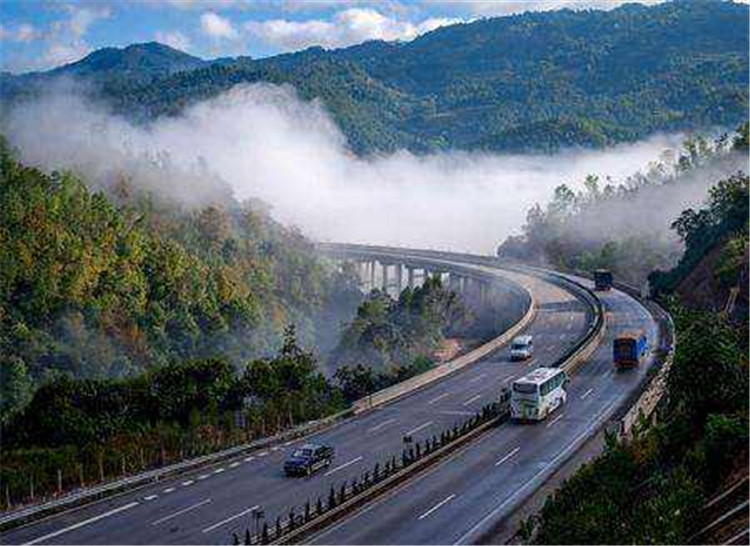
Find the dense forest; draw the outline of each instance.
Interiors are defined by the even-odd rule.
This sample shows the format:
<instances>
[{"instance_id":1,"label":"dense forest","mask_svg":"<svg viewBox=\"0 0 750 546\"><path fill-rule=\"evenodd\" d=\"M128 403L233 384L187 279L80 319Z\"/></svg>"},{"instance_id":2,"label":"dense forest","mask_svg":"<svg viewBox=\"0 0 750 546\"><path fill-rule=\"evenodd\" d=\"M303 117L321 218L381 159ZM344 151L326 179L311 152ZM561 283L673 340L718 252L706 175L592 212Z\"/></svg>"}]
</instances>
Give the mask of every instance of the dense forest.
<instances>
[{"instance_id":1,"label":"dense forest","mask_svg":"<svg viewBox=\"0 0 750 546\"><path fill-rule=\"evenodd\" d=\"M443 27L405 43L374 41L338 50L318 48L257 60L244 57L206 62L154 43L101 50L76 63L42 74L0 76L3 98L17 100L49 87L51 77L70 76L85 79L117 112L146 121L158 116L179 114L185 106L216 95L238 83L259 81L293 85L304 99L320 98L348 139L351 149L360 155L406 148L419 153L447 149L520 150L554 150L561 146L599 147L622 141L633 141L655 132L735 125L744 119L748 104L748 5L729 2L695 1L666 2L650 7L632 3L610 10L534 12Z\"/></svg>"},{"instance_id":2,"label":"dense forest","mask_svg":"<svg viewBox=\"0 0 750 546\"><path fill-rule=\"evenodd\" d=\"M639 286L646 282L651 272L657 269L666 270L676 265L682 254L683 242L693 246L681 229L670 230L671 216L680 214L681 203L690 199L701 200L707 185L723 178L729 178L747 166L748 124L744 122L733 136L722 135L712 142L701 136L686 139L681 152L675 157L668 155L650 165L646 173L636 173L619 185L590 175L584 182L582 190L576 192L566 184L559 185L545 208L537 204L529 210L521 235L508 237L498 248L498 255L551 266L557 269L590 271L596 268L610 268L620 280ZM711 220L706 215L694 220L688 210L677 224L693 220L707 223ZM716 241L711 237L700 235L703 248ZM734 225L740 220L733 218Z\"/></svg>"},{"instance_id":3,"label":"dense forest","mask_svg":"<svg viewBox=\"0 0 750 546\"><path fill-rule=\"evenodd\" d=\"M638 431L632 441L620 441L610 437L603 454L580 470L548 499L538 517L535 542L543 544L692 543L691 536L706 524L700 511L707 500L731 484L734 478L747 468L748 444L748 323L747 306L748 176L736 175L720 182L710 190L706 206L699 210L687 209L674 220L673 227L685 241L686 250L678 265L670 271L654 274L654 283L660 299L670 310L675 322L677 344L672 366L667 376L667 393L659 410L656 424ZM675 295L675 289L694 273L734 286L745 288L737 303L740 313L724 308L724 299L701 306L689 295ZM526 521L525 530L531 533L536 525Z\"/></svg>"},{"instance_id":4,"label":"dense forest","mask_svg":"<svg viewBox=\"0 0 750 546\"><path fill-rule=\"evenodd\" d=\"M3 420L27 402L35 385L63 374L75 378L129 377L177 361L220 356L236 366L254 357L270 355L280 347L284 326L297 323L302 341L324 347L338 338L338 323L351 317L361 298L355 273L325 266L314 253L311 243L295 230L286 229L272 220L261 208L231 201L184 210L122 183L108 192L94 192L72 173L45 173L18 163L4 143L0 148L0 334Z\"/></svg>"}]
</instances>

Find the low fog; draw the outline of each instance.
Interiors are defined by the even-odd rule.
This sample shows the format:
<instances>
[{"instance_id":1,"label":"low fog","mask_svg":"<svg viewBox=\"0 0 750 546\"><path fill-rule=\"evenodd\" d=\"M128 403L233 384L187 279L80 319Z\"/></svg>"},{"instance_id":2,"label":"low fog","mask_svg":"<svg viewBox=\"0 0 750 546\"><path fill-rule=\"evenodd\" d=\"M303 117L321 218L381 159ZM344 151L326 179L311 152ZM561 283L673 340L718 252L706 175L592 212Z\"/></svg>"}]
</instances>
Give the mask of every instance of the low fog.
<instances>
[{"instance_id":1,"label":"low fog","mask_svg":"<svg viewBox=\"0 0 750 546\"><path fill-rule=\"evenodd\" d=\"M406 152L375 158L358 158L348 151L345 138L319 101L302 101L290 87L256 84L238 86L222 95L190 107L180 117L159 119L146 126L136 125L83 98L84 93L58 92L8 111L2 130L25 162L49 169L72 169L80 172L93 184L108 184L125 172L136 184L148 187L187 206L197 206L221 198L230 190L237 199L260 198L271 205L273 216L283 223L299 226L305 234L319 240L417 246L491 253L508 234L518 233L531 204L548 202L555 186L565 183L578 190L589 173L619 183L680 145L680 136L656 136L648 140L600 151L570 150L553 155L493 155L478 153L445 153L419 157ZM679 202L663 208L671 212L701 201L708 183L704 180L693 192L679 194ZM153 164L170 165L177 169L148 169ZM167 176L167 172L191 174ZM663 217L665 227L671 218Z\"/></svg>"}]
</instances>

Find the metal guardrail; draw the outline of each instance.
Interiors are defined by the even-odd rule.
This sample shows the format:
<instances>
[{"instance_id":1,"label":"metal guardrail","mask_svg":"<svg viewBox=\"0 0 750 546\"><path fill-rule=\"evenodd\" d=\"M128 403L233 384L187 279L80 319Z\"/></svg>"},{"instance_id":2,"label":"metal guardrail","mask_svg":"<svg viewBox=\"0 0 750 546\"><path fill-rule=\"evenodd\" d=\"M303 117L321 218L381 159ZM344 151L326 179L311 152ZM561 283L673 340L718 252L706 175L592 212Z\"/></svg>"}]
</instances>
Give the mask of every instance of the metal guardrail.
<instances>
[{"instance_id":1,"label":"metal guardrail","mask_svg":"<svg viewBox=\"0 0 750 546\"><path fill-rule=\"evenodd\" d=\"M301 437L331 426L353 415L353 408L349 409L324 418L306 423L277 435L184 461L137 474L67 494L51 501L5 512L0 515L0 530L6 530L65 509L71 508L155 482L172 475L193 470L246 453L267 448L292 439Z\"/></svg>"}]
</instances>

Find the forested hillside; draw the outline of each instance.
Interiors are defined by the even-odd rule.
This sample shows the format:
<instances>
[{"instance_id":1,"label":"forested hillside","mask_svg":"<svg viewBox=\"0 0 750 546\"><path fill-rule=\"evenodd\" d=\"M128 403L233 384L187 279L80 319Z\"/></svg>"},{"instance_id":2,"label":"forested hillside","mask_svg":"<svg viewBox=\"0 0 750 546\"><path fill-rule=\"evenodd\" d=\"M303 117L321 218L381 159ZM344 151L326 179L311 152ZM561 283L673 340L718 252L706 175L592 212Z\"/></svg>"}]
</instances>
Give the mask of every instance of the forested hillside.
<instances>
[{"instance_id":1,"label":"forested hillside","mask_svg":"<svg viewBox=\"0 0 750 546\"><path fill-rule=\"evenodd\" d=\"M727 285L747 284L748 177L743 174L721 181L711 189L706 206L698 210L688 209L675 219L673 226L686 242L686 250L675 269L653 275L653 280L662 304L668 307L674 319L677 343L672 365L667 376L667 391L657 412L656 425L638 428L631 442L609 438L604 453L581 469L548 499L537 518L526 522L525 533L534 533L534 542L541 544L683 544L704 542L710 535L694 535L709 523L703 508L707 501L747 475L748 437L748 341L747 290L741 303L744 313L718 313L711 301L704 309L696 308L693 295L675 293L675 287L689 277L700 277L703 282L717 282ZM711 254L723 259L705 261Z\"/></svg>"},{"instance_id":2,"label":"forested hillside","mask_svg":"<svg viewBox=\"0 0 750 546\"><path fill-rule=\"evenodd\" d=\"M590 175L584 182L582 191L575 191L565 184L558 186L551 201L544 207L537 204L527 212L527 219L521 235L508 237L498 248L498 255L552 266L559 269L591 271L596 268L610 268L620 280L639 286L644 284L653 270L668 270L679 262L684 243L694 245L681 230L669 230L670 225L682 209L682 202L702 202L708 187L722 179L731 179L741 169L746 169L748 124L744 123L734 135L723 135L712 142L702 137L688 138L678 156L665 155L661 161L651 164L646 173L636 173L619 185ZM709 220L707 213L695 219L688 210L676 223L705 222L700 226L707 229ZM700 231L700 245L703 250L717 241L708 231ZM693 260L687 267L695 266L691 249L683 260ZM669 281L672 289L676 281ZM734 225L741 220L733 218Z\"/></svg>"},{"instance_id":3,"label":"forested hillside","mask_svg":"<svg viewBox=\"0 0 750 546\"><path fill-rule=\"evenodd\" d=\"M0 143L0 336L3 421L28 401L35 385L63 374L75 378L131 377L173 362L220 356L236 366L250 358L272 354L281 345L281 333L289 322L299 325L300 336L309 344L324 346L320 339L337 339L339 322L351 316L360 300L356 277L326 268L313 253L311 243L297 232L280 226L259 208L230 201L186 210L141 191L135 191L123 182L107 193L90 191L74 174L54 172L50 175L18 163L4 144Z\"/></svg>"},{"instance_id":4,"label":"forested hillside","mask_svg":"<svg viewBox=\"0 0 750 546\"><path fill-rule=\"evenodd\" d=\"M146 121L160 115L176 115L188 104L213 96L238 83L263 81L293 84L304 98L320 97L344 132L355 153L387 152L402 148L423 152L443 149L552 150L564 145L599 146L638 139L654 132L736 125L744 119L748 103L748 5L725 2L678 1L648 7L632 4L608 11L556 11L487 19L440 28L407 43L370 42L340 50L327 51L320 48L258 60L248 58L222 59L205 65L189 60L196 67L173 74L174 61L161 74L139 56L128 65L128 77L98 78L98 92L120 112ZM4 98L29 94L35 81L44 89L50 85L48 75L2 76ZM90 76L100 70L94 58L56 71L61 74ZM138 71L148 71L148 77L137 77ZM119 57L109 50L106 59Z\"/></svg>"}]
</instances>

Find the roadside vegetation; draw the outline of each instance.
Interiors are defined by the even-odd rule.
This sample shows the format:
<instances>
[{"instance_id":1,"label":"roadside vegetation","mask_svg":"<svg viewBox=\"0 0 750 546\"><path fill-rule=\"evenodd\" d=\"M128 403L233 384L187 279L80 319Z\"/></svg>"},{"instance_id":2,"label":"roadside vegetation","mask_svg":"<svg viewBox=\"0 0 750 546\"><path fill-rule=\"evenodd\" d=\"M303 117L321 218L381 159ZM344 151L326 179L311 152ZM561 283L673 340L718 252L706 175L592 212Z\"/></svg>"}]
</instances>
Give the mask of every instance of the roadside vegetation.
<instances>
[{"instance_id":1,"label":"roadside vegetation","mask_svg":"<svg viewBox=\"0 0 750 546\"><path fill-rule=\"evenodd\" d=\"M198 209L185 209L133 188L125 179L110 189L94 192L72 173L47 173L20 164L0 141L0 456L0 503L4 508L276 434L298 425L345 410L353 399L429 369L444 339L471 317L458 296L432 278L416 289L405 289L396 300L378 290L362 301L355 272L346 265L339 270L327 266L314 255L311 243L295 231L284 229L255 204L244 205L228 200ZM323 345L322 337L330 345L329 354L320 356L302 347Z\"/></svg>"},{"instance_id":2,"label":"roadside vegetation","mask_svg":"<svg viewBox=\"0 0 750 546\"><path fill-rule=\"evenodd\" d=\"M355 400L372 392L382 389L428 370L434 366L433 356L440 348L446 337L466 329L472 322L473 314L465 305L459 295L444 288L439 279L432 277L413 289L405 288L396 300L376 289L359 307L355 319L343 330L340 342L331 355L331 368L336 370L335 377L348 400Z\"/></svg>"},{"instance_id":3,"label":"roadside vegetation","mask_svg":"<svg viewBox=\"0 0 750 546\"><path fill-rule=\"evenodd\" d=\"M682 256L684 236L680 229L669 231L670 223L681 211L680 203L688 196L704 191L705 181L732 177L741 168L746 168L748 145L748 124L744 122L733 135L723 135L712 142L699 136L686 139L679 155L664 154L660 161L651 164L647 172L634 174L618 186L593 175L586 178L583 190L576 192L564 183L555 189L553 199L544 207L537 204L528 211L522 235L508 237L498 248L498 255L546 265L556 269L590 271L597 268L606 268L613 271L617 279L638 286L646 282L650 273L657 269L668 270L675 266ZM677 224L695 221L707 221L707 218L694 219L688 215L677 219ZM704 245L710 246L711 241L702 239Z\"/></svg>"},{"instance_id":4,"label":"roadside vegetation","mask_svg":"<svg viewBox=\"0 0 750 546\"><path fill-rule=\"evenodd\" d=\"M534 541L541 544L640 544L690 543L703 523L701 509L707 500L727 486L748 464L748 343L747 298L748 177L741 173L720 182L710 190L706 208L685 210L672 225L687 247L677 267L651 276L661 301L668 307L675 321L677 346L667 380L667 391L653 426L642 423L631 442L609 437L603 454L585 466L548 499L536 520L524 524L527 533L535 528ZM712 293L716 301L692 298L696 271L700 273L701 281L723 283L724 290ZM728 286L743 286L745 291L736 302L736 310L724 309Z\"/></svg>"}]
</instances>

